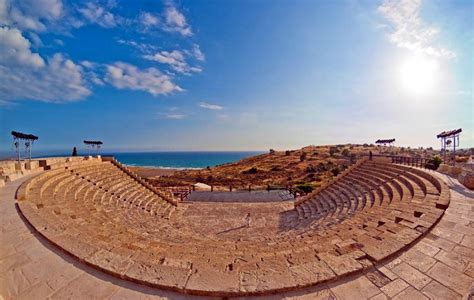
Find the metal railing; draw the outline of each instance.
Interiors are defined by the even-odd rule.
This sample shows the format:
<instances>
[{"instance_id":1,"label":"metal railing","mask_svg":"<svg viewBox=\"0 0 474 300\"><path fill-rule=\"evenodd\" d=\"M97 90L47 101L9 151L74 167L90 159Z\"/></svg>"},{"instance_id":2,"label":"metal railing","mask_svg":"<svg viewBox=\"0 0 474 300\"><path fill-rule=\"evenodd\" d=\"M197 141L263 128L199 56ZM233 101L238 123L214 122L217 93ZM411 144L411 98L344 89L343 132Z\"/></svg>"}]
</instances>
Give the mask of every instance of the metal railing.
<instances>
[{"instance_id":1,"label":"metal railing","mask_svg":"<svg viewBox=\"0 0 474 300\"><path fill-rule=\"evenodd\" d=\"M391 160L391 163L411 166L423 168L428 169L434 169L435 165L435 162L433 158L414 157L408 156L389 155L379 154L374 154L373 153L372 158L387 158ZM369 155L364 155L364 156L369 158L369 162L371 156Z\"/></svg>"}]
</instances>

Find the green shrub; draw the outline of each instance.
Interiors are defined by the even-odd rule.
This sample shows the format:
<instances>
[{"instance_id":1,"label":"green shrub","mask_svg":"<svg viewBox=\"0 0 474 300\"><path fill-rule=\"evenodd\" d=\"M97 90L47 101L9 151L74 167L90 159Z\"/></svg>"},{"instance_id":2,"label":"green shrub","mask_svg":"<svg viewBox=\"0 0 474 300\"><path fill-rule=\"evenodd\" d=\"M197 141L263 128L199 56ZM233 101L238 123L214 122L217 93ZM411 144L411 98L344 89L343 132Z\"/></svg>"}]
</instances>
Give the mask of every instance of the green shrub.
<instances>
[{"instance_id":1,"label":"green shrub","mask_svg":"<svg viewBox=\"0 0 474 300\"><path fill-rule=\"evenodd\" d=\"M433 159L433 164L434 170L438 169L439 166L442 162L442 158L439 156L435 156Z\"/></svg>"},{"instance_id":2,"label":"green shrub","mask_svg":"<svg viewBox=\"0 0 474 300\"><path fill-rule=\"evenodd\" d=\"M300 156L300 161L303 162L305 160L307 155L306 152L303 152Z\"/></svg>"},{"instance_id":3,"label":"green shrub","mask_svg":"<svg viewBox=\"0 0 474 300\"><path fill-rule=\"evenodd\" d=\"M308 183L303 183L295 186L295 190L298 192L301 192L306 194L310 193L314 190L314 186L312 184Z\"/></svg>"},{"instance_id":4,"label":"green shrub","mask_svg":"<svg viewBox=\"0 0 474 300\"><path fill-rule=\"evenodd\" d=\"M348 149L344 149L342 152L342 154L344 157L348 157L350 155L350 151Z\"/></svg>"},{"instance_id":5,"label":"green shrub","mask_svg":"<svg viewBox=\"0 0 474 300\"><path fill-rule=\"evenodd\" d=\"M330 147L329 152L329 153L332 157L335 153L339 153L340 152L338 148L336 147Z\"/></svg>"},{"instance_id":6,"label":"green shrub","mask_svg":"<svg viewBox=\"0 0 474 300\"><path fill-rule=\"evenodd\" d=\"M258 169L255 167L253 167L249 169L242 172L244 174L254 174L258 173Z\"/></svg>"},{"instance_id":7,"label":"green shrub","mask_svg":"<svg viewBox=\"0 0 474 300\"><path fill-rule=\"evenodd\" d=\"M316 170L319 172L327 171L326 165L323 163L321 162L317 165Z\"/></svg>"}]
</instances>

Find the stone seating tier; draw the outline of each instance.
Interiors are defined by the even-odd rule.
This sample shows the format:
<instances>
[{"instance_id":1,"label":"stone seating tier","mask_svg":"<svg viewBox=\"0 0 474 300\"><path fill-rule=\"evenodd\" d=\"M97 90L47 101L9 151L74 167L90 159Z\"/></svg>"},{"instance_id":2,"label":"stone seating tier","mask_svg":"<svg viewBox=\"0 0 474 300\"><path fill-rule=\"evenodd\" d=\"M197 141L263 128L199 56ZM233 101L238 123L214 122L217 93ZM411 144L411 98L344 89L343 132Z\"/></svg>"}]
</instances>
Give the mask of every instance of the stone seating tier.
<instances>
[{"instance_id":1,"label":"stone seating tier","mask_svg":"<svg viewBox=\"0 0 474 300\"><path fill-rule=\"evenodd\" d=\"M429 173L416 169L383 162L361 161L351 167L335 180L295 203L212 203L181 204L177 207L145 184L134 174L116 162L106 161L95 161L82 164L68 164L45 172L25 182L17 191L18 207L30 224L49 241L86 264L124 279L148 285L187 293L212 296L261 295L296 289L329 281L357 272L361 272L404 249L427 232L442 215L449 202L449 189ZM249 211L252 221L247 225L245 217Z\"/></svg>"}]
</instances>

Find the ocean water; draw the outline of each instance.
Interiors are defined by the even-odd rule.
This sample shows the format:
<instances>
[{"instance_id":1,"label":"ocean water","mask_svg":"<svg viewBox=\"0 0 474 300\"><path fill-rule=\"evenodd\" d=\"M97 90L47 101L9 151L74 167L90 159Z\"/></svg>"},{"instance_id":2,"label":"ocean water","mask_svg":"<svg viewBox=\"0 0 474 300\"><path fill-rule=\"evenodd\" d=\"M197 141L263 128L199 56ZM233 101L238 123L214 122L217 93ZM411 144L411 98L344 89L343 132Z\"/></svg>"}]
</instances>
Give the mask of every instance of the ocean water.
<instances>
[{"instance_id":1,"label":"ocean water","mask_svg":"<svg viewBox=\"0 0 474 300\"><path fill-rule=\"evenodd\" d=\"M235 162L244 158L264 153L260 151L231 151L221 152L205 151L183 152L131 152L127 153L123 152L108 152L106 151L101 153L102 156L114 156L117 160L126 165L133 166L139 166L161 168L196 169L210 167L225 163ZM34 151L32 156L33 158L48 157L70 156L72 152L66 151ZM0 153L0 159L15 159L15 153L11 151L9 152ZM79 149L79 155L87 155L83 149ZM28 156L24 153L21 153L22 159Z\"/></svg>"},{"instance_id":2,"label":"ocean water","mask_svg":"<svg viewBox=\"0 0 474 300\"><path fill-rule=\"evenodd\" d=\"M264 152L248 151L240 151L238 152L164 152L122 153L117 153L113 154L117 160L126 165L133 166L140 166L162 168L205 168L208 166L212 167L220 164L239 161L244 158L260 154Z\"/></svg>"}]
</instances>

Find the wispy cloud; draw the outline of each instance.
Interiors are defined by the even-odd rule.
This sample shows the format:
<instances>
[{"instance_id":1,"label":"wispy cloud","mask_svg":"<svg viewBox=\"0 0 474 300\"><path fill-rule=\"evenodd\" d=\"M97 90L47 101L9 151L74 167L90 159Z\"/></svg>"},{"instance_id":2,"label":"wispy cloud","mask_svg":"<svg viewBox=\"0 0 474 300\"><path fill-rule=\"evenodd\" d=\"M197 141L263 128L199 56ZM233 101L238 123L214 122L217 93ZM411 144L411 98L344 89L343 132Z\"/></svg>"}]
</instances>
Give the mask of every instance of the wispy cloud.
<instances>
[{"instance_id":1,"label":"wispy cloud","mask_svg":"<svg viewBox=\"0 0 474 300\"><path fill-rule=\"evenodd\" d=\"M170 113L165 115L165 118L169 119L178 120L184 119L188 117L189 116L185 114L175 113Z\"/></svg>"},{"instance_id":2,"label":"wispy cloud","mask_svg":"<svg viewBox=\"0 0 474 300\"><path fill-rule=\"evenodd\" d=\"M203 52L201 50L199 45L195 44L193 44L192 53L195 58L200 61L204 61L205 60L205 56Z\"/></svg>"},{"instance_id":3,"label":"wispy cloud","mask_svg":"<svg viewBox=\"0 0 474 300\"><path fill-rule=\"evenodd\" d=\"M91 23L96 24L102 27L107 28L115 27L118 21L115 15L108 10L108 8L91 2L87 2L85 6L78 9L78 10L87 21Z\"/></svg>"},{"instance_id":4,"label":"wispy cloud","mask_svg":"<svg viewBox=\"0 0 474 300\"><path fill-rule=\"evenodd\" d=\"M392 0L386 0L378 8L378 12L389 21L391 26L387 27L391 29L388 35L390 41L399 47L407 49L419 54L424 54L437 57L453 58L457 55L453 51L434 44L434 40L441 30L433 26L426 25L420 17L421 0L404 0L400 1Z\"/></svg>"},{"instance_id":5,"label":"wispy cloud","mask_svg":"<svg viewBox=\"0 0 474 300\"><path fill-rule=\"evenodd\" d=\"M199 107L211 110L215 110L219 111L224 109L224 107L219 105L207 103L208 102L200 102L199 105Z\"/></svg>"},{"instance_id":6,"label":"wispy cloud","mask_svg":"<svg viewBox=\"0 0 474 300\"><path fill-rule=\"evenodd\" d=\"M164 14L165 22L163 29L169 32L178 32L183 36L188 37L192 35L192 32L190 27L187 23L185 16L174 6L172 4L168 4Z\"/></svg>"},{"instance_id":7,"label":"wispy cloud","mask_svg":"<svg viewBox=\"0 0 474 300\"><path fill-rule=\"evenodd\" d=\"M184 91L179 86L172 82L171 77L162 73L157 68L149 68L142 70L138 69L136 66L122 62L117 62L111 65L107 65L107 73L105 79L105 81L117 88L121 89L142 90L147 92L155 96L162 94L168 94L177 91Z\"/></svg>"},{"instance_id":8,"label":"wispy cloud","mask_svg":"<svg viewBox=\"0 0 474 300\"><path fill-rule=\"evenodd\" d=\"M150 54L156 51L157 51L157 47L155 45L139 42L132 40L117 39L117 43L124 45L130 46L135 48L139 50L141 53L149 55Z\"/></svg>"},{"instance_id":9,"label":"wispy cloud","mask_svg":"<svg viewBox=\"0 0 474 300\"><path fill-rule=\"evenodd\" d=\"M186 61L185 57L182 51L178 50L171 51L161 51L152 55L145 55L144 58L149 60L156 61L163 64L167 64L175 71L179 73L186 74L197 73L202 71L202 69L198 67L194 67L189 65Z\"/></svg>"},{"instance_id":10,"label":"wispy cloud","mask_svg":"<svg viewBox=\"0 0 474 300\"><path fill-rule=\"evenodd\" d=\"M25 2L18 1L0 0L0 24L3 25L13 26L22 30L29 30L41 32L46 30L46 25L59 19L64 13L62 0L29 1Z\"/></svg>"},{"instance_id":11,"label":"wispy cloud","mask_svg":"<svg viewBox=\"0 0 474 300\"><path fill-rule=\"evenodd\" d=\"M161 23L160 22L159 17L151 13L147 12L142 12L139 17L139 20L141 24L147 28L157 26Z\"/></svg>"}]
</instances>

